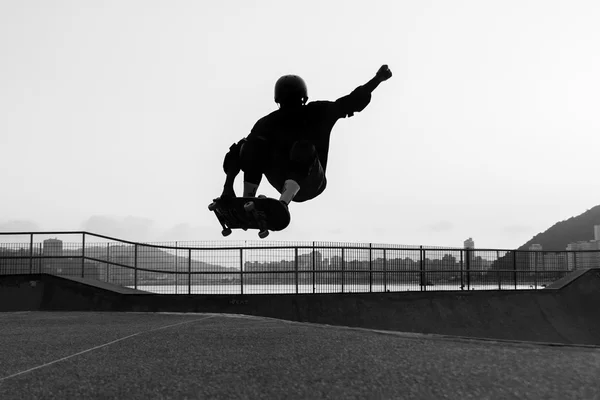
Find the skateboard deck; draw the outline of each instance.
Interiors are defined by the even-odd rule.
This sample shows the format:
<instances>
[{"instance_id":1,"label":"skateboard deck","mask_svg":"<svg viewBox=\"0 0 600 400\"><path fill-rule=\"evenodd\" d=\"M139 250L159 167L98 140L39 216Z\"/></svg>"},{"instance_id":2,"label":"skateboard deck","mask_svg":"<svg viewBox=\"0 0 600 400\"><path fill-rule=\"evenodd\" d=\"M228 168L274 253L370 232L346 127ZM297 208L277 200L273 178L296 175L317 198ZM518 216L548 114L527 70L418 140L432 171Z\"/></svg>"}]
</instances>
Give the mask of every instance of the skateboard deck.
<instances>
[{"instance_id":1,"label":"skateboard deck","mask_svg":"<svg viewBox=\"0 0 600 400\"><path fill-rule=\"evenodd\" d=\"M283 203L276 199L259 196L258 198L250 197L220 198L214 199L212 203L208 206L209 211L214 212L222 227L222 235L227 236L231 233L232 229L255 229L259 230L258 237L263 238L267 237L270 231L279 231L284 229L289 225L291 218L288 209Z\"/></svg>"}]
</instances>

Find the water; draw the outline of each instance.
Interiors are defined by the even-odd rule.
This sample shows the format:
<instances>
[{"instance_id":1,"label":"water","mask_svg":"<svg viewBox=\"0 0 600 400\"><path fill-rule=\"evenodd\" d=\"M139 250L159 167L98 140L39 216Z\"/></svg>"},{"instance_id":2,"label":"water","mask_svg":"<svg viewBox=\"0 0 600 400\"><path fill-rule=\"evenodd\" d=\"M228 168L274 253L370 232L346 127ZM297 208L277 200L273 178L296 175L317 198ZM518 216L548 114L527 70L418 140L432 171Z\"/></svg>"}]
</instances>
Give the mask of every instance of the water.
<instances>
[{"instance_id":1,"label":"water","mask_svg":"<svg viewBox=\"0 0 600 400\"><path fill-rule=\"evenodd\" d=\"M302 294L319 293L362 293L377 292L381 293L386 291L393 292L421 291L421 287L417 284L389 284L385 286L381 284L373 284L370 289L369 284L345 284L342 291L342 284L298 284L298 293ZM218 285L178 285L139 285L137 289L154 293L165 294L242 294L240 284L220 284ZM296 294L296 284L279 284L275 285L261 284L243 284L243 294ZM501 286L497 284L477 285L471 285L469 290L515 290L515 285L506 283ZM426 291L440 291L461 290L459 285L441 284L426 287ZM541 285L536 286L527 284L517 285L517 290L538 289L544 289Z\"/></svg>"}]
</instances>

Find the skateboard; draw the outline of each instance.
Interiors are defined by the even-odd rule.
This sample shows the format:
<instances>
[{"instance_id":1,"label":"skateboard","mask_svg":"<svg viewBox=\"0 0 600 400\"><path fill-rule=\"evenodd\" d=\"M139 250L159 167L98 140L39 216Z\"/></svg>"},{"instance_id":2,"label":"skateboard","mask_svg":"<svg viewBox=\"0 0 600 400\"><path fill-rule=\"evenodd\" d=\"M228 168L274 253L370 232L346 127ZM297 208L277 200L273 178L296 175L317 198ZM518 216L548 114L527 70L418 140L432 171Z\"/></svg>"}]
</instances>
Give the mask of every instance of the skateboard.
<instances>
[{"instance_id":1,"label":"skateboard","mask_svg":"<svg viewBox=\"0 0 600 400\"><path fill-rule=\"evenodd\" d=\"M259 229L258 236L262 239L268 236L270 231L279 231L285 229L289 224L291 220L290 214L287 208L281 201L261 195L257 198L251 197L216 198L208 207L209 211L214 212L223 229L221 233L224 237L230 235L233 229Z\"/></svg>"}]
</instances>

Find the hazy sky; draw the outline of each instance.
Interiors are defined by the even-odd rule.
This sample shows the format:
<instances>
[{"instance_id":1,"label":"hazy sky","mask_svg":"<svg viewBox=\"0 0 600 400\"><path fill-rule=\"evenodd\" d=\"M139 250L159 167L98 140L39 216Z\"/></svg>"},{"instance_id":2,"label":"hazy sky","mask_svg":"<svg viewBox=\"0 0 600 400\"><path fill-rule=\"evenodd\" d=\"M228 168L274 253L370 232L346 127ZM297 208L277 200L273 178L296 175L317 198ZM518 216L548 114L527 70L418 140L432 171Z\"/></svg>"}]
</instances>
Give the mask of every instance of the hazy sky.
<instances>
[{"instance_id":1,"label":"hazy sky","mask_svg":"<svg viewBox=\"0 0 600 400\"><path fill-rule=\"evenodd\" d=\"M329 188L316 200L291 206L292 222L288 230L270 235L270 240L321 240L459 246L470 236L478 247L515 248L557 222L600 204L599 164L600 143L598 111L600 106L600 3L596 1L493 1L270 1L114 0L0 1L0 230L85 230L136 240L221 240L220 226L206 205L223 190L222 159L229 146L248 134L257 119L276 109L272 89L278 76L294 72L307 80L310 100L334 100L369 80L383 63L389 65L395 76L375 90L371 104L355 117L339 121L333 131L328 170ZM256 231L234 231L230 239L257 240ZM258 193L277 195L264 179ZM241 174L235 188L241 193Z\"/></svg>"}]
</instances>

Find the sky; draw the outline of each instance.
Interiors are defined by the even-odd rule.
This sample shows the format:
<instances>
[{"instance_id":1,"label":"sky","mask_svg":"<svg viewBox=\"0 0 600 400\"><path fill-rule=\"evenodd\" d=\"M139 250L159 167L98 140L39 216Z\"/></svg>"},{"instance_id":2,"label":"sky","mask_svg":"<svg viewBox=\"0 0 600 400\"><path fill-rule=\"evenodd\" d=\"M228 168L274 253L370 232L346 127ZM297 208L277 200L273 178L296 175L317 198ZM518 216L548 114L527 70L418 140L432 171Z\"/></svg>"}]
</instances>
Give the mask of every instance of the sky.
<instances>
[{"instance_id":1,"label":"sky","mask_svg":"<svg viewBox=\"0 0 600 400\"><path fill-rule=\"evenodd\" d=\"M489 2L474 0L386 1L350 2L342 0L290 2L234 0L219 2L172 0L64 1L0 1L0 231L84 230L134 241L222 240L220 224L206 206L221 193L224 180L222 163L229 146L247 135L258 119L278 108L273 99L274 82L283 74L298 74L307 82L309 100L335 100L370 80L381 65L388 64L394 76L379 86L365 111L337 122L332 134L326 192L312 201L291 204L292 223L285 231L272 233L269 240L365 242L456 247L471 236L479 248L516 248L554 224L600 204L599 161L600 51L600 4L596 1L512 0ZM234 231L230 240L258 240L256 231ZM278 197L265 178L258 193ZM242 190L242 175L235 184L239 194Z\"/></svg>"}]
</instances>

